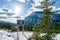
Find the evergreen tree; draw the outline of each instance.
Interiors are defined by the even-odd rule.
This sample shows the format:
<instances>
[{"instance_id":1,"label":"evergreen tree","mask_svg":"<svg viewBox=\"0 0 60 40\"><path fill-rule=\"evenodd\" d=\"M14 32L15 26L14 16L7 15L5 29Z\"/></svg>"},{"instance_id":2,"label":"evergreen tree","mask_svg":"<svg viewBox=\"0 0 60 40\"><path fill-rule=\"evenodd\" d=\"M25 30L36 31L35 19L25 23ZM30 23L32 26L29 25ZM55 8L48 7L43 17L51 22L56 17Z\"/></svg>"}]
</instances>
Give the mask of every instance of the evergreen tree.
<instances>
[{"instance_id":1,"label":"evergreen tree","mask_svg":"<svg viewBox=\"0 0 60 40\"><path fill-rule=\"evenodd\" d=\"M53 1L53 2L49 0L46 0L40 3L43 5L43 10L44 16L42 20L41 26L42 26L47 29L45 31L48 33L50 33L50 24L51 20L50 15L54 13L57 13L57 11L53 11L51 6L53 6L56 2L57 1Z\"/></svg>"},{"instance_id":2,"label":"evergreen tree","mask_svg":"<svg viewBox=\"0 0 60 40\"><path fill-rule=\"evenodd\" d=\"M53 23L52 27L50 28L51 30L51 32L56 33L60 33L60 29L59 25L58 25L56 20L54 20Z\"/></svg>"},{"instance_id":3,"label":"evergreen tree","mask_svg":"<svg viewBox=\"0 0 60 40\"><path fill-rule=\"evenodd\" d=\"M41 2L43 11L44 17L42 19L42 23L41 21L40 27L38 27L40 26L35 24L34 28L34 32L33 33L32 38L28 39L31 40L31 39L38 40L53 40L55 39L51 38L55 36L55 32L53 30L53 33L51 32L50 31L51 24L50 26L51 19L50 17L52 17L50 15L54 13L57 13L57 11L53 11L51 6L54 6L56 2L56 1L44 0L45 1ZM42 33L47 33L43 36L38 36Z\"/></svg>"},{"instance_id":4,"label":"evergreen tree","mask_svg":"<svg viewBox=\"0 0 60 40\"><path fill-rule=\"evenodd\" d=\"M40 28L38 24L34 24L33 35L27 40L43 40L43 38L39 36L40 34Z\"/></svg>"},{"instance_id":5,"label":"evergreen tree","mask_svg":"<svg viewBox=\"0 0 60 40\"><path fill-rule=\"evenodd\" d=\"M56 1L53 1L53 2L49 0L46 0L42 2L41 3L43 7L43 13L44 13L44 16L42 20L41 27L42 27L42 29L44 29L45 33L48 33L44 36L45 40L53 40L52 36L53 37L52 34L56 33L54 31L50 32L50 27L51 27L50 22L51 22L51 18L50 18L51 16L50 15L58 12L57 11L53 11L51 6L53 6L56 3ZM45 28L45 29L44 28ZM52 33L53 32L53 33Z\"/></svg>"}]
</instances>

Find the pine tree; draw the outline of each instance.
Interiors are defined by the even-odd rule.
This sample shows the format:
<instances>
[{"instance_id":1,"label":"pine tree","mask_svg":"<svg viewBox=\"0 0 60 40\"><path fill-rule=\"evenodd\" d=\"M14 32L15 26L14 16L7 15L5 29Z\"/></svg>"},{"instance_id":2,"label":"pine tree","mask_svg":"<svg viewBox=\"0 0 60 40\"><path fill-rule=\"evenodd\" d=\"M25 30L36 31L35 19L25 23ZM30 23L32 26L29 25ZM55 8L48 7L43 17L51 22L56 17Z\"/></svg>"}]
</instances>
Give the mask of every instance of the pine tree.
<instances>
[{"instance_id":1,"label":"pine tree","mask_svg":"<svg viewBox=\"0 0 60 40\"><path fill-rule=\"evenodd\" d=\"M49 34L50 30L49 32L50 28L49 30L51 20L50 15L57 12L58 11L54 11L53 12L52 7L49 6L53 6L56 2L57 1L52 2L51 0L51 2L48 0L46 0L40 3L43 5L43 9L44 17L43 17L41 25L46 28L46 33L47 31Z\"/></svg>"},{"instance_id":2,"label":"pine tree","mask_svg":"<svg viewBox=\"0 0 60 40\"><path fill-rule=\"evenodd\" d=\"M56 33L60 33L60 29L59 25L58 25L56 20L53 21L53 26L51 28L51 32Z\"/></svg>"},{"instance_id":3,"label":"pine tree","mask_svg":"<svg viewBox=\"0 0 60 40\"><path fill-rule=\"evenodd\" d=\"M54 13L57 13L57 11L53 11L51 6L54 6L56 2L57 1L53 1L53 2L49 0L44 0L46 1L41 2L43 11L44 16L41 21L42 21L40 25L41 26L39 26L35 24L34 29L33 36L32 34L32 39L37 40L55 40L52 38L55 33L53 32L52 34L50 31L50 27L51 17L50 19L51 16L50 15ZM42 33L47 33L43 36L38 36ZM39 33L40 33L40 34L39 35ZM31 40L31 39L30 38L30 40Z\"/></svg>"},{"instance_id":4,"label":"pine tree","mask_svg":"<svg viewBox=\"0 0 60 40\"><path fill-rule=\"evenodd\" d=\"M53 2L49 0L46 0L42 2L41 3L43 7L43 9L44 17L43 17L41 25L42 29L44 28L46 29L44 29L45 33L48 33L44 36L45 40L53 40L52 36L53 38L52 34L56 32L52 31L54 32L52 33L50 31L51 24L50 26L51 19L50 17L52 17L50 15L54 13L57 13L57 11L53 11L51 6L53 6L56 2L57 1L53 1Z\"/></svg>"}]
</instances>

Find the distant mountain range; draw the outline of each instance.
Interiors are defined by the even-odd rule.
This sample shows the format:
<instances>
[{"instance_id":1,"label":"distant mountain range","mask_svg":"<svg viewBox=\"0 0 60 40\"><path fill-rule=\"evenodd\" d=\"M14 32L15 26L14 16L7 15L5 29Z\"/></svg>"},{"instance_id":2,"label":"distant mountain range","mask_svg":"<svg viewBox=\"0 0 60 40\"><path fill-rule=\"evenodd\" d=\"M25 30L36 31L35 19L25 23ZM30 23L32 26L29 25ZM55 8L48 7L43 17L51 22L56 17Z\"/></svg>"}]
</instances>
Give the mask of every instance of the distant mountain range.
<instances>
[{"instance_id":1,"label":"distant mountain range","mask_svg":"<svg viewBox=\"0 0 60 40\"><path fill-rule=\"evenodd\" d=\"M43 12L40 12L36 11L38 12L33 12L33 13L26 17L25 17L24 21L24 25L31 26L35 25L33 24L35 23L40 24L41 23L40 18L41 20L44 16ZM60 14L52 14L50 15L51 19L51 20L52 25L55 20L59 26L60 24ZM16 25L16 23L13 23L0 20L0 24L11 24Z\"/></svg>"},{"instance_id":2,"label":"distant mountain range","mask_svg":"<svg viewBox=\"0 0 60 40\"><path fill-rule=\"evenodd\" d=\"M0 20L0 24L11 24L15 25L15 23L8 22Z\"/></svg>"},{"instance_id":3,"label":"distant mountain range","mask_svg":"<svg viewBox=\"0 0 60 40\"><path fill-rule=\"evenodd\" d=\"M28 26L33 26L35 23L40 24L41 22L41 20L44 16L43 12L35 11L37 12L34 12L28 16L24 19L24 24ZM53 22L56 21L59 26L60 24L60 14L51 14L50 16L51 20L51 24L55 23Z\"/></svg>"},{"instance_id":4,"label":"distant mountain range","mask_svg":"<svg viewBox=\"0 0 60 40\"><path fill-rule=\"evenodd\" d=\"M8 22L0 20L0 24L4 24Z\"/></svg>"}]
</instances>

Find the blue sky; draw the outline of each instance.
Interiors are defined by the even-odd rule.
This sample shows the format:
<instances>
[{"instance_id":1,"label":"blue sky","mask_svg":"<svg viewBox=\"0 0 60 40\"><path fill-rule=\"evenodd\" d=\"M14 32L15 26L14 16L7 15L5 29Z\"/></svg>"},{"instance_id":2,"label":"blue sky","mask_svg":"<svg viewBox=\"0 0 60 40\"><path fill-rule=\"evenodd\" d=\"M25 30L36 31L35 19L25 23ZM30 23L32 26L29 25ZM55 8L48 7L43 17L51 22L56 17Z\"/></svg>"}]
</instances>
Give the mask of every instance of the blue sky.
<instances>
[{"instance_id":1,"label":"blue sky","mask_svg":"<svg viewBox=\"0 0 60 40\"><path fill-rule=\"evenodd\" d=\"M3 16L1 17L3 18L0 17L0 21L1 20L8 22L9 20L9 22L13 22L14 23L15 21L15 24L17 19L21 19L21 20L25 18L25 17L29 15L33 12L35 11L39 11L40 10L41 11L43 9L36 9L35 7L40 5L39 1L44 1L42 0L0 0L0 12L4 12L6 14L1 14L0 16ZM54 11L56 9L59 10L60 10L60 0L57 0L57 2L55 6L52 6ZM9 15L6 13L9 13L13 15ZM9 11L2 10L5 9ZM2 17L6 17L7 18L4 18ZM21 11L18 11L19 10ZM7 21L7 19L8 19L8 20Z\"/></svg>"}]
</instances>

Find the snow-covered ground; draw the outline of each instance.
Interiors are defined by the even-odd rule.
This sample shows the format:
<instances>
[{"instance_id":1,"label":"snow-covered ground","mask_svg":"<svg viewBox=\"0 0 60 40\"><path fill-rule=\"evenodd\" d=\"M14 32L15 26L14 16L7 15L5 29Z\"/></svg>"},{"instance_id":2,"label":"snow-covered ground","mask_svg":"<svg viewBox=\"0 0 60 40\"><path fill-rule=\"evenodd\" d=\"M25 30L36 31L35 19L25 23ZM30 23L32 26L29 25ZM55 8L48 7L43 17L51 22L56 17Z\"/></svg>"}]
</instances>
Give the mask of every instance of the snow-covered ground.
<instances>
[{"instance_id":1,"label":"snow-covered ground","mask_svg":"<svg viewBox=\"0 0 60 40\"><path fill-rule=\"evenodd\" d=\"M31 34L32 36L33 32L22 32L24 33L20 32L18 33L19 35L19 40L27 40L30 36L31 38ZM13 32L12 35L14 35L14 39L17 40L17 32ZM55 38L55 40L60 40L60 34L57 34ZM26 36L26 37L25 38L25 36Z\"/></svg>"},{"instance_id":2,"label":"snow-covered ground","mask_svg":"<svg viewBox=\"0 0 60 40\"><path fill-rule=\"evenodd\" d=\"M30 32L18 32L19 36L18 34L19 40L26 40L34 33ZM17 32L13 32L12 35L14 35L14 39L17 40Z\"/></svg>"},{"instance_id":3,"label":"snow-covered ground","mask_svg":"<svg viewBox=\"0 0 60 40\"><path fill-rule=\"evenodd\" d=\"M9 32L2 30L0 30L0 40L17 40L17 32ZM19 40L26 40L34 33L32 32L18 32L18 36Z\"/></svg>"},{"instance_id":4,"label":"snow-covered ground","mask_svg":"<svg viewBox=\"0 0 60 40\"><path fill-rule=\"evenodd\" d=\"M6 32L8 31L0 30L0 40L14 40L14 39L11 34L11 33Z\"/></svg>"},{"instance_id":5,"label":"snow-covered ground","mask_svg":"<svg viewBox=\"0 0 60 40\"><path fill-rule=\"evenodd\" d=\"M17 40L17 32L9 32L2 30L0 30L0 40ZM34 33L32 32L18 32L18 34L19 40L26 40ZM55 37L56 40L60 40L60 34L56 34L58 35Z\"/></svg>"}]
</instances>

